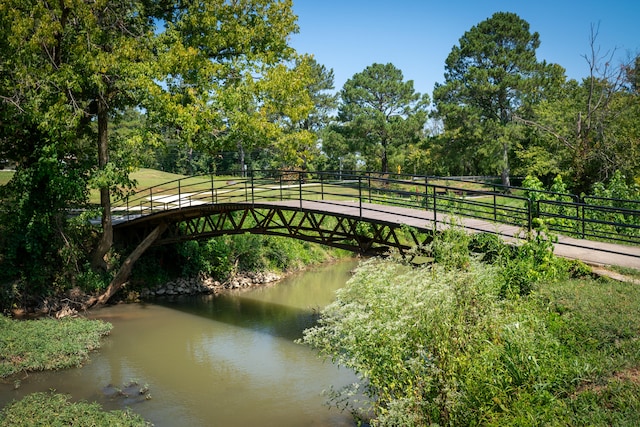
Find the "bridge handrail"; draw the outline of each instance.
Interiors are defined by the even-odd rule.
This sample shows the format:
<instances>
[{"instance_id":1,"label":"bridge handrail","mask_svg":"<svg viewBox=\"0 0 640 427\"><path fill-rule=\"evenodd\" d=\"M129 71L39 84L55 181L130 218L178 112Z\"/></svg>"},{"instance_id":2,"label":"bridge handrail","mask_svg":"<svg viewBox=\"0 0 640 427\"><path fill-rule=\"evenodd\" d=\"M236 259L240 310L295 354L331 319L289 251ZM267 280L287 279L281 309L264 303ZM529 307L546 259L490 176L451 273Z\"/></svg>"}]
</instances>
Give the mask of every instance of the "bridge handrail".
<instances>
[{"instance_id":1,"label":"bridge handrail","mask_svg":"<svg viewBox=\"0 0 640 427\"><path fill-rule=\"evenodd\" d=\"M181 178L140 190L112 204L114 214L125 220L170 209L179 209L206 203L251 203L280 200L301 200L315 200L331 203L348 200L358 203L361 213L363 203L432 210L437 221L440 214L454 214L513 225L531 230L533 217L543 218L551 230L583 238L604 239L636 244L640 243L640 210L623 207L594 205L586 200L603 199L513 187L506 188L498 184L473 182L474 186L448 185L446 178L438 177L395 174L351 173L331 171L302 171L262 170L252 171L246 176L220 176L205 174ZM607 198L608 202L622 204L639 202ZM526 195L534 193L547 196L533 200ZM632 220L624 222L615 219L621 216Z\"/></svg>"}]
</instances>

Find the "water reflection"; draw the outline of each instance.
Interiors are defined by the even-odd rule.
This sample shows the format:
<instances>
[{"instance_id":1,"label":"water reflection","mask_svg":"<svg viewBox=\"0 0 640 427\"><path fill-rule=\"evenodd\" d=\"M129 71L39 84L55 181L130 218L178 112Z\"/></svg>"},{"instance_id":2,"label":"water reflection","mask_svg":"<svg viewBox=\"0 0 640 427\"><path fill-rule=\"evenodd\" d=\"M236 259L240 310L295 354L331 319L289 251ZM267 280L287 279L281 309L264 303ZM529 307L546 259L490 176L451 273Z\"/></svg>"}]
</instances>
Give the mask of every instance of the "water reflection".
<instances>
[{"instance_id":1,"label":"water reflection","mask_svg":"<svg viewBox=\"0 0 640 427\"><path fill-rule=\"evenodd\" d=\"M97 311L92 315L113 322L114 330L99 353L95 353L86 367L63 372L34 374L25 379L21 388L15 392L2 385L0 389L0 404L33 391L44 391L52 388L71 395L76 399L97 400L108 408L120 408L127 404L158 426L190 425L195 426L225 425L238 426L353 426L348 415L326 408L321 391L332 386L343 386L355 380L352 373L320 360L311 349L293 342L314 320L318 309L332 300L334 291L346 281L353 263L340 263L326 268L295 276L276 286L218 298L195 297L170 300L144 305L121 305ZM141 386L148 385L151 400L128 400L104 393L106 386L119 387L128 384L134 380Z\"/></svg>"}]
</instances>

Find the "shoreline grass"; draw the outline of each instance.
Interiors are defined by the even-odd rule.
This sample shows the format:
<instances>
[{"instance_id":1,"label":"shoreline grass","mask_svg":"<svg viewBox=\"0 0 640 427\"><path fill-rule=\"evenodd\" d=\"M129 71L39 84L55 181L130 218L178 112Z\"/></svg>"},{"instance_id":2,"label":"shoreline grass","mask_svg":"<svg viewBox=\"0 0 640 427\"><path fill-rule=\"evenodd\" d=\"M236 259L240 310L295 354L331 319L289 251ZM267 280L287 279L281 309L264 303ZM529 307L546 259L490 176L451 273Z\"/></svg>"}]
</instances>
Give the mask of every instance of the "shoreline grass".
<instances>
[{"instance_id":1,"label":"shoreline grass","mask_svg":"<svg viewBox=\"0 0 640 427\"><path fill-rule=\"evenodd\" d=\"M70 426L77 427L94 426L143 427L152 425L138 415L126 410L104 411L98 403L78 402L70 402L70 396L52 392L48 393L34 393L26 396L21 400L12 402L0 412L0 427L33 426Z\"/></svg>"},{"instance_id":2,"label":"shoreline grass","mask_svg":"<svg viewBox=\"0 0 640 427\"><path fill-rule=\"evenodd\" d=\"M112 325L106 322L79 318L65 318L60 320L49 318L33 320L15 320L0 315L0 379L20 372L27 371L55 370L81 366L87 359L90 352L100 347L100 340L111 332Z\"/></svg>"}]
</instances>

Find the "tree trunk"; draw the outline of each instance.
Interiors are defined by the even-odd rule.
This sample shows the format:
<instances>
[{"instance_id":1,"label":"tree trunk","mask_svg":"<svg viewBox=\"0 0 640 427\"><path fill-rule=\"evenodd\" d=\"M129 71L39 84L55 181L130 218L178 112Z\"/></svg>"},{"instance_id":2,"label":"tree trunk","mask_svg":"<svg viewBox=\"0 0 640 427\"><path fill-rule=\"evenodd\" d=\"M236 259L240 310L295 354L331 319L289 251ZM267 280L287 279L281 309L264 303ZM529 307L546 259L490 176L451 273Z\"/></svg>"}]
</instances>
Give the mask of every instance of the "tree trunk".
<instances>
[{"instance_id":1,"label":"tree trunk","mask_svg":"<svg viewBox=\"0 0 640 427\"><path fill-rule=\"evenodd\" d=\"M238 147L239 157L239 161L240 175L241 177L245 177L245 154L242 142L238 142L237 147Z\"/></svg>"},{"instance_id":2,"label":"tree trunk","mask_svg":"<svg viewBox=\"0 0 640 427\"><path fill-rule=\"evenodd\" d=\"M388 172L388 161L387 148L387 144L383 143L382 146L381 167L381 169L382 173L387 174Z\"/></svg>"},{"instance_id":3,"label":"tree trunk","mask_svg":"<svg viewBox=\"0 0 640 427\"><path fill-rule=\"evenodd\" d=\"M100 305L105 304L126 282L132 270L133 265L139 258L162 234L167 229L167 224L163 223L155 228L136 248L126 259L113 279L103 294L98 297L91 298L86 304L87 308L91 307L97 304Z\"/></svg>"},{"instance_id":4,"label":"tree trunk","mask_svg":"<svg viewBox=\"0 0 640 427\"><path fill-rule=\"evenodd\" d=\"M108 186L100 189L100 201L102 209L102 237L93 255L92 264L93 268L101 268L106 270L108 266L105 257L111 248L113 241L112 221L110 203L110 194ZM104 169L109 161L108 146L108 107L104 98L98 99L98 166L100 170Z\"/></svg>"},{"instance_id":5,"label":"tree trunk","mask_svg":"<svg viewBox=\"0 0 640 427\"><path fill-rule=\"evenodd\" d=\"M508 153L509 149L509 145L503 142L503 148L502 152L503 158L503 162L501 175L502 183L507 191L511 186L510 179L510 171Z\"/></svg>"}]
</instances>

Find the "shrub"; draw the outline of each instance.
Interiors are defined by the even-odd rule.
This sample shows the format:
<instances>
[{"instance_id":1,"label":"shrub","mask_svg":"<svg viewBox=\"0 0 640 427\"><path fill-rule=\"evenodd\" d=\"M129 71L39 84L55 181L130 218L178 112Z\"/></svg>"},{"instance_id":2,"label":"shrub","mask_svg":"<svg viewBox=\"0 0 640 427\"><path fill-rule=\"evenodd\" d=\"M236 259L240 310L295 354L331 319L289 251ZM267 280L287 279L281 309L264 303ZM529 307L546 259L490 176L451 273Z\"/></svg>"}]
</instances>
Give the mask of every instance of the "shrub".
<instances>
[{"instance_id":1,"label":"shrub","mask_svg":"<svg viewBox=\"0 0 640 427\"><path fill-rule=\"evenodd\" d=\"M569 263L554 257L552 240L541 227L531 239L514 248L506 247L491 237L478 235L467 243L474 251L486 248L496 253L490 265L471 255L466 263L450 262L465 253L463 245L452 242L455 231L434 238L434 253L444 248L461 248L441 253L457 253L443 262L417 268L391 260L373 259L362 263L346 287L338 291L336 301L323 310L318 325L305 331L302 341L318 349L320 354L354 370L359 376L370 403L373 426L476 425L610 425L624 419L638 407L638 399L623 400L638 388L633 379L624 383L620 391L593 404L593 398L582 394L582 388L625 368L635 369L640 362L640 329L634 327L640 305L640 293L629 286L606 286L589 278L568 281ZM357 403L349 399L351 389L332 395L336 404L357 412ZM638 416L634 415L628 418L633 425ZM605 380L613 390L617 383ZM585 271L581 266L573 266L575 271Z\"/></svg>"}]
</instances>

